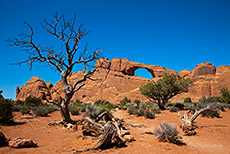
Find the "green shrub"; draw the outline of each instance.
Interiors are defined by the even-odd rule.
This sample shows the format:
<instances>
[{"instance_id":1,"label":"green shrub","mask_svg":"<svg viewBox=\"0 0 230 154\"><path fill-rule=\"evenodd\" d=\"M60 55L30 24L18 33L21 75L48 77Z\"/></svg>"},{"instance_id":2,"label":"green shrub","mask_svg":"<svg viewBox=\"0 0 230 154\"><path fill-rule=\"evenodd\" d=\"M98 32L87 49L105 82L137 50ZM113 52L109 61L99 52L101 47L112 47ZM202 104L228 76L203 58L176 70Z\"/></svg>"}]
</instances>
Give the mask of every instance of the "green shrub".
<instances>
[{"instance_id":1,"label":"green shrub","mask_svg":"<svg viewBox=\"0 0 230 154\"><path fill-rule=\"evenodd\" d=\"M81 109L80 103L79 105L77 102L71 102L68 107L70 112L71 112L72 115L79 115L79 112Z\"/></svg>"},{"instance_id":2,"label":"green shrub","mask_svg":"<svg viewBox=\"0 0 230 154\"><path fill-rule=\"evenodd\" d=\"M133 104L136 104L138 107L141 103L140 100L134 100Z\"/></svg>"},{"instance_id":3,"label":"green shrub","mask_svg":"<svg viewBox=\"0 0 230 154\"><path fill-rule=\"evenodd\" d=\"M201 103L205 103L206 101L206 97L204 96L202 96L199 100L198 102Z\"/></svg>"},{"instance_id":4,"label":"green shrub","mask_svg":"<svg viewBox=\"0 0 230 154\"><path fill-rule=\"evenodd\" d=\"M48 107L42 106L37 106L39 107L34 107L32 111L33 111L33 112L36 116L47 117L49 113Z\"/></svg>"},{"instance_id":5,"label":"green shrub","mask_svg":"<svg viewBox=\"0 0 230 154\"><path fill-rule=\"evenodd\" d=\"M55 105L50 105L52 104L48 105L48 109L47 107L49 113L51 113L58 110L60 108Z\"/></svg>"},{"instance_id":6,"label":"green shrub","mask_svg":"<svg viewBox=\"0 0 230 154\"><path fill-rule=\"evenodd\" d=\"M9 99L4 99L2 96L0 99L0 123L7 123L11 121L12 121L13 115L12 116L13 108L13 101Z\"/></svg>"},{"instance_id":7,"label":"green shrub","mask_svg":"<svg viewBox=\"0 0 230 154\"><path fill-rule=\"evenodd\" d=\"M131 116L132 114L137 115L138 113L138 108L137 108L133 106L132 106L128 108L128 112Z\"/></svg>"},{"instance_id":8,"label":"green shrub","mask_svg":"<svg viewBox=\"0 0 230 154\"><path fill-rule=\"evenodd\" d=\"M221 102L228 104L230 104L230 96L229 92L227 88L222 88L220 89L220 93L222 97L221 101L222 100Z\"/></svg>"},{"instance_id":9,"label":"green shrub","mask_svg":"<svg viewBox=\"0 0 230 154\"><path fill-rule=\"evenodd\" d=\"M102 100L98 100L96 101L95 101L94 105L99 106L103 106L109 109L109 110L117 108L115 107L117 106L107 101Z\"/></svg>"},{"instance_id":10,"label":"green shrub","mask_svg":"<svg viewBox=\"0 0 230 154\"><path fill-rule=\"evenodd\" d=\"M184 108L184 104L182 103L177 103L176 102L175 107L181 110L185 109Z\"/></svg>"},{"instance_id":11,"label":"green shrub","mask_svg":"<svg viewBox=\"0 0 230 154\"><path fill-rule=\"evenodd\" d=\"M216 97L209 97L207 98L205 103L213 103L218 102Z\"/></svg>"},{"instance_id":12,"label":"green shrub","mask_svg":"<svg viewBox=\"0 0 230 154\"><path fill-rule=\"evenodd\" d=\"M191 98L190 97L186 97L184 100L184 103L192 102Z\"/></svg>"},{"instance_id":13,"label":"green shrub","mask_svg":"<svg viewBox=\"0 0 230 154\"><path fill-rule=\"evenodd\" d=\"M146 111L142 108L139 108L137 113L135 114L138 116L144 116L145 112Z\"/></svg>"},{"instance_id":14,"label":"green shrub","mask_svg":"<svg viewBox=\"0 0 230 154\"><path fill-rule=\"evenodd\" d=\"M168 124L168 123L163 121L160 125L160 128L155 128L154 133L154 134L160 141L167 142L165 141L170 142L171 142L175 144L178 144L179 143L179 139L182 139L182 137L177 135L179 135L179 132L174 124Z\"/></svg>"},{"instance_id":15,"label":"green shrub","mask_svg":"<svg viewBox=\"0 0 230 154\"><path fill-rule=\"evenodd\" d=\"M164 105L167 107L173 106L173 103L168 102Z\"/></svg>"},{"instance_id":16,"label":"green shrub","mask_svg":"<svg viewBox=\"0 0 230 154\"><path fill-rule=\"evenodd\" d=\"M27 97L25 100L25 104L24 105L26 106L33 107L41 105L42 103L40 99L35 97Z\"/></svg>"},{"instance_id":17,"label":"green shrub","mask_svg":"<svg viewBox=\"0 0 230 154\"><path fill-rule=\"evenodd\" d=\"M131 100L126 97L124 99L120 101L120 108L122 109L126 108L127 110L127 104L131 104Z\"/></svg>"},{"instance_id":18,"label":"green shrub","mask_svg":"<svg viewBox=\"0 0 230 154\"><path fill-rule=\"evenodd\" d=\"M16 105L22 105L20 106L24 105L24 102L20 100L18 100L13 104Z\"/></svg>"},{"instance_id":19,"label":"green shrub","mask_svg":"<svg viewBox=\"0 0 230 154\"><path fill-rule=\"evenodd\" d=\"M111 103L108 103L104 106L107 108L111 110L111 109L115 109L116 107L117 106Z\"/></svg>"},{"instance_id":20,"label":"green shrub","mask_svg":"<svg viewBox=\"0 0 230 154\"><path fill-rule=\"evenodd\" d=\"M70 111L72 115L79 115L79 110L74 109L76 110L72 109Z\"/></svg>"},{"instance_id":21,"label":"green shrub","mask_svg":"<svg viewBox=\"0 0 230 154\"><path fill-rule=\"evenodd\" d=\"M178 112L179 110L177 107L173 106L169 108L169 111L172 112Z\"/></svg>"},{"instance_id":22,"label":"green shrub","mask_svg":"<svg viewBox=\"0 0 230 154\"><path fill-rule=\"evenodd\" d=\"M29 114L30 112L30 108L27 106L21 106L20 110L21 114L25 115L23 114Z\"/></svg>"},{"instance_id":23,"label":"green shrub","mask_svg":"<svg viewBox=\"0 0 230 154\"><path fill-rule=\"evenodd\" d=\"M146 110L144 114L144 118L145 117L149 119L154 119L155 118L155 114L154 113L149 111L150 110Z\"/></svg>"},{"instance_id":24,"label":"green shrub","mask_svg":"<svg viewBox=\"0 0 230 154\"><path fill-rule=\"evenodd\" d=\"M86 108L86 112L82 115L85 117L87 116L93 119L96 119L98 115L99 115L104 112L107 112L110 116L114 117L113 116L109 109L104 107L105 106L98 106L94 104L87 104Z\"/></svg>"},{"instance_id":25,"label":"green shrub","mask_svg":"<svg viewBox=\"0 0 230 154\"><path fill-rule=\"evenodd\" d=\"M16 112L20 112L21 106L22 105L13 105L13 111Z\"/></svg>"}]
</instances>

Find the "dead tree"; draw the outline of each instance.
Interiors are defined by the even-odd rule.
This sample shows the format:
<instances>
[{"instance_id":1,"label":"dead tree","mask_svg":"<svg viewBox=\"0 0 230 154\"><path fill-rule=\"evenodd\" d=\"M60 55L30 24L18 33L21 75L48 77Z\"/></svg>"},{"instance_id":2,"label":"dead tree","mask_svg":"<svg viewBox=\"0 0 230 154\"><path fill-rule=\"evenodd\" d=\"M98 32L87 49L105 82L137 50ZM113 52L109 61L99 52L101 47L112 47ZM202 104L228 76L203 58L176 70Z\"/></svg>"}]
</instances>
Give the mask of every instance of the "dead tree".
<instances>
[{"instance_id":1,"label":"dead tree","mask_svg":"<svg viewBox=\"0 0 230 154\"><path fill-rule=\"evenodd\" d=\"M122 122L121 120L117 118L112 118L107 112L103 112L105 113L100 114L95 120L88 117L85 117L83 118L84 124L82 128L83 134L89 134L97 136L99 139L98 141L93 147L84 149L82 150L76 150L76 152L80 152L99 149L104 149L112 145L113 145L117 147L121 147L125 145L125 143L129 141L128 139L122 139L123 136L130 133L123 127ZM98 121L102 120L102 122L101 123Z\"/></svg>"},{"instance_id":2,"label":"dead tree","mask_svg":"<svg viewBox=\"0 0 230 154\"><path fill-rule=\"evenodd\" d=\"M48 100L47 101L56 105L60 108L62 118L64 122L70 123L74 123L69 114L68 106L74 94L84 86L87 79L89 79L94 71L90 70L93 69L92 63L95 63L96 60L100 58L100 54L101 50L88 51L86 46L81 50L79 50L81 40L89 33L82 26L76 27L75 24L76 17L74 16L71 20L67 21L63 15L59 17L58 14L54 15L53 21L49 22L45 19L41 25L50 35L59 40L64 47L65 48L58 51L51 47L45 47L41 44L35 43L34 38L34 31L31 25L25 22L25 24L30 28L30 34L25 34L19 35L18 38L8 39L9 45L14 46L22 47L28 55L28 59L14 64L20 65L26 63L32 68L32 64L36 62L41 63L45 63L52 68L56 70L60 73L64 90L65 96L64 98L60 98L59 102L56 102ZM66 80L71 74L74 67L83 68L84 74L80 80L76 81L72 84L71 84Z\"/></svg>"},{"instance_id":3,"label":"dead tree","mask_svg":"<svg viewBox=\"0 0 230 154\"><path fill-rule=\"evenodd\" d=\"M213 112L213 113L217 114L217 111L216 111L212 109L208 106L208 107L201 109L200 110L195 112L189 120L189 113L192 111L190 110L186 112L185 113L182 117L179 111L178 114L178 115L180 119L180 126L185 134L188 135L194 135L196 133L195 130L197 127L198 126L194 124L194 122L199 115L204 112L209 111Z\"/></svg>"}]
</instances>

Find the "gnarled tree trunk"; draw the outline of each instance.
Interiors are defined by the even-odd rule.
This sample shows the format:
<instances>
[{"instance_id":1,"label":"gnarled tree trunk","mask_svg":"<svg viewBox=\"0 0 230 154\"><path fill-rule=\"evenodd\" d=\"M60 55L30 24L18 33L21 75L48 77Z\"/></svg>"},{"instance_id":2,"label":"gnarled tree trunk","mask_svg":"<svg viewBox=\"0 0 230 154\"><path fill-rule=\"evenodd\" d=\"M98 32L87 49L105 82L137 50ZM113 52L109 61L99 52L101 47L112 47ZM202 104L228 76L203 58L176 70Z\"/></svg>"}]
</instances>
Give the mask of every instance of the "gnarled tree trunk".
<instances>
[{"instance_id":1,"label":"gnarled tree trunk","mask_svg":"<svg viewBox=\"0 0 230 154\"><path fill-rule=\"evenodd\" d=\"M214 112L215 114L218 112L212 109L208 106L208 107L201 109L200 110L195 112L191 118L189 120L189 113L191 112L190 110L186 112L182 117L180 114L180 112L178 112L178 115L180 119L180 126L185 134L188 135L194 135L196 133L195 130L197 127L194 123L195 119L203 112L208 111Z\"/></svg>"}]
</instances>

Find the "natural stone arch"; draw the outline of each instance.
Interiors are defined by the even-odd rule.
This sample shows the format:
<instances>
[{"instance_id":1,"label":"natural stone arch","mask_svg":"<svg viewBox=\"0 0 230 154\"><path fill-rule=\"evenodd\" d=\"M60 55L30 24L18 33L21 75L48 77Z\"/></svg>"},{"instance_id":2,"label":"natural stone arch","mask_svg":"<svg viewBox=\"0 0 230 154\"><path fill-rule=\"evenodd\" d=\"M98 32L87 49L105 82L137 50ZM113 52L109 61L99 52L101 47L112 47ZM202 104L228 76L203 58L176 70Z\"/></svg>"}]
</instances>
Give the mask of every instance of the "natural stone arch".
<instances>
[{"instance_id":1,"label":"natural stone arch","mask_svg":"<svg viewBox=\"0 0 230 154\"><path fill-rule=\"evenodd\" d=\"M152 79L153 78L155 77L153 71L147 68L141 67L138 68L137 67L134 71L134 76L138 76L140 75L136 75L137 70L144 70L150 74ZM147 77L139 76L145 78Z\"/></svg>"}]
</instances>

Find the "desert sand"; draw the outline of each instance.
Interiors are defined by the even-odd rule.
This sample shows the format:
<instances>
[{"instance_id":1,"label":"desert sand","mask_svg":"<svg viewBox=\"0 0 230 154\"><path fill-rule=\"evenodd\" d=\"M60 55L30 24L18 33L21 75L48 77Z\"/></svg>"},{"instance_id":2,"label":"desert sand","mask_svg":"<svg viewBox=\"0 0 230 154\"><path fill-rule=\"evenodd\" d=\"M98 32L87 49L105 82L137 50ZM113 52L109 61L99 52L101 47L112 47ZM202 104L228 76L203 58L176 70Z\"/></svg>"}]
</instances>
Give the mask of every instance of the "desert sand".
<instances>
[{"instance_id":1,"label":"desert sand","mask_svg":"<svg viewBox=\"0 0 230 154\"><path fill-rule=\"evenodd\" d=\"M156 114L156 119L147 119L143 117L137 117L133 115L129 115L126 111L119 110L112 113L119 118L124 118L126 125L126 127L134 137L136 141L127 143L127 147L119 148L112 148L101 151L97 150L85 152L82 152L86 154L95 153L106 154L110 153L117 154L151 154L149 153L180 154L184 153L193 154L229 154L230 150L229 146L230 140L230 111L228 110L220 114L221 118L213 118L198 117L196 121L199 127L195 136L183 136L182 130L179 127L180 122L177 113L174 112L164 111L159 114ZM82 149L93 146L97 141L90 138L83 138L81 131L81 125L78 126L78 130L75 132L59 127L48 127L48 123L57 120L61 120L60 113L57 111L50 114L49 117L39 117L32 119L20 119L22 113L14 112L14 119L18 124L11 126L0 126L0 131L4 133L6 137L12 139L18 137L31 139L38 143L38 147L34 148L29 148L15 149L8 147L0 147L0 154L48 154L55 154L59 153L68 154L72 154L75 149ZM155 130L154 128L158 127L162 121L164 121L175 124L180 131L180 135L183 137L182 141L186 144L180 146L170 143L158 141L155 136L144 133ZM71 116L76 120L81 119L81 116Z\"/></svg>"}]
</instances>

